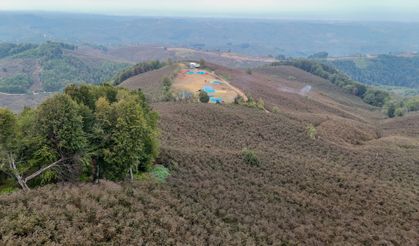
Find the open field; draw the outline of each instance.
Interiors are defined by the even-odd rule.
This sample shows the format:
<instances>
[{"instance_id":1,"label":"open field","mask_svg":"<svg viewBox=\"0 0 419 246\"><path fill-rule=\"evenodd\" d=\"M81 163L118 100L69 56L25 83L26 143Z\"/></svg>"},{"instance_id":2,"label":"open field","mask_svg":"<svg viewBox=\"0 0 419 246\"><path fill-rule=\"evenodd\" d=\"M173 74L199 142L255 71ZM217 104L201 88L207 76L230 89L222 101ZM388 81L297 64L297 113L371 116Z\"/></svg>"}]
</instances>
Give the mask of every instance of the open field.
<instances>
[{"instance_id":1,"label":"open field","mask_svg":"<svg viewBox=\"0 0 419 246\"><path fill-rule=\"evenodd\" d=\"M134 63L155 60L166 60L170 59L176 61L183 61L192 60L199 61L201 58L208 62L219 64L225 66L234 68L255 67L266 64L269 64L277 60L273 58L254 56L249 56L226 52L209 51L205 51L186 48L170 47L165 47L157 45L129 45L131 46L113 47L106 50L106 51L88 46L81 46L76 52L80 55L86 55L100 58L110 60L127 63Z\"/></svg>"},{"instance_id":2,"label":"open field","mask_svg":"<svg viewBox=\"0 0 419 246\"><path fill-rule=\"evenodd\" d=\"M246 99L246 95L241 91L230 84L230 83L213 72L209 72L204 70L190 70L183 66L181 71L176 75L173 85L173 92L178 93L184 91L186 91L197 94L201 90L205 88L209 89L206 91L210 97L222 100L222 103L233 103L235 98L239 95Z\"/></svg>"}]
</instances>

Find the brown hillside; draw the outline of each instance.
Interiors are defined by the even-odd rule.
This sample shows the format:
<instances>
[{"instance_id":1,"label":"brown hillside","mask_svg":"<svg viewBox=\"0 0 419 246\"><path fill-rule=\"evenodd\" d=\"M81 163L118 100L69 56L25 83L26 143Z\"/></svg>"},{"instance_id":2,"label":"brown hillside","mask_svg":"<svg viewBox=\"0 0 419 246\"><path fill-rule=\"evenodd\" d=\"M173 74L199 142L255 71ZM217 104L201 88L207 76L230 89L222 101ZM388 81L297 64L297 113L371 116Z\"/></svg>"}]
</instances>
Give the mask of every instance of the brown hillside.
<instances>
[{"instance_id":1,"label":"brown hillside","mask_svg":"<svg viewBox=\"0 0 419 246\"><path fill-rule=\"evenodd\" d=\"M26 195L20 192L0 197L0 244L40 244L44 243L93 245L102 244L140 245L408 245L416 245L419 238L419 145L415 131L417 115L386 121L380 112L322 79L291 67L265 68L256 70L250 75L243 71L212 65L218 75L222 75L234 85L256 98L262 98L271 113L238 105L213 105L197 103L153 103L154 109L160 113L161 151L158 163L170 167L171 175L165 184L156 184L148 181L120 184L105 182L101 184L53 185L37 189ZM160 76L171 70L167 67L153 73L146 73L131 81L133 89L154 85L150 89L159 88ZM253 149L261 163L257 166L248 165L242 158L243 148ZM308 124L313 124L317 132L314 140L307 132ZM300 91L308 85L312 87L310 91ZM273 107L278 107L280 112L274 113Z\"/></svg>"},{"instance_id":2,"label":"brown hillside","mask_svg":"<svg viewBox=\"0 0 419 246\"><path fill-rule=\"evenodd\" d=\"M157 101L161 99L163 95L163 78L166 77L170 78L175 75L178 65L169 65L171 66L166 66L160 69L144 73L130 78L119 85L120 86L132 90L136 90L141 89L148 98L153 101Z\"/></svg>"}]
</instances>

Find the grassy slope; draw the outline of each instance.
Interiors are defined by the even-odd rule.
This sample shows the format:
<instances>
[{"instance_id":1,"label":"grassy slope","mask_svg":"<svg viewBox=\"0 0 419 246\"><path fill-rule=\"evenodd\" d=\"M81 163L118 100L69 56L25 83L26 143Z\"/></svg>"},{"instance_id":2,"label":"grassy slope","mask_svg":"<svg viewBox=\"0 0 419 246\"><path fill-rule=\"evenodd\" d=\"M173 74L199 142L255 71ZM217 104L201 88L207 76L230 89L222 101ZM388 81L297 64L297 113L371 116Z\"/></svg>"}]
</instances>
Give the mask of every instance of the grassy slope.
<instances>
[{"instance_id":1,"label":"grassy slope","mask_svg":"<svg viewBox=\"0 0 419 246\"><path fill-rule=\"evenodd\" d=\"M130 78L125 81L118 86L120 86L128 89L133 90L141 89L144 93L146 97L153 101L157 101L161 99L163 95L163 78L166 77L170 78L174 73L178 65L168 65L160 69L144 73Z\"/></svg>"},{"instance_id":2,"label":"grassy slope","mask_svg":"<svg viewBox=\"0 0 419 246\"><path fill-rule=\"evenodd\" d=\"M280 108L280 113L270 113L237 105L223 106L189 103L157 103L152 105L160 114L162 153L158 161L171 169L172 175L165 184L142 183L124 184L103 183L99 186L87 184L77 185L52 185L34 190L28 195L17 193L0 197L0 242L19 243L50 241L59 243L108 244L188 244L261 245L287 242L306 245L321 244L385 244L414 245L419 235L419 204L418 141L411 132L402 132L401 126L414 124L414 119L383 120L378 112L319 78L289 67L280 67L273 71L259 70L250 75L240 71L214 66L217 72L229 78L234 85L265 101L269 110L276 106ZM248 166L242 161L241 150L246 147L254 150L262 163L259 167ZM306 96L280 91L277 87L300 88L309 83L314 90ZM309 139L305 126L312 122L318 130L317 140ZM291 74L297 80L287 80Z\"/></svg>"}]
</instances>

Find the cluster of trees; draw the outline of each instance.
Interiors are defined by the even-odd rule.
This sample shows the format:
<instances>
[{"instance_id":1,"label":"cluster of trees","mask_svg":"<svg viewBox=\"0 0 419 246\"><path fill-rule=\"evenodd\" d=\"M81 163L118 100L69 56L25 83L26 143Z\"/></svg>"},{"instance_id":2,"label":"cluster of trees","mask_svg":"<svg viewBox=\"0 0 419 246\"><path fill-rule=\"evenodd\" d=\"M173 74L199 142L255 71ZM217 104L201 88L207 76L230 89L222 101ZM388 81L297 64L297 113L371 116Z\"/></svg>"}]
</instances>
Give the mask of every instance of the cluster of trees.
<instances>
[{"instance_id":1,"label":"cluster of trees","mask_svg":"<svg viewBox=\"0 0 419 246\"><path fill-rule=\"evenodd\" d=\"M63 89L67 86L73 83L87 83L98 84L111 79L115 74L128 66L127 64L111 62L107 61L98 63L86 62L74 56L62 56L64 57L48 59L42 62L42 69L41 78L44 90L51 92L55 91L59 91Z\"/></svg>"},{"instance_id":2,"label":"cluster of trees","mask_svg":"<svg viewBox=\"0 0 419 246\"><path fill-rule=\"evenodd\" d=\"M328 80L334 84L342 88L349 93L350 93L363 99L367 103L374 106L379 107L383 107L390 98L390 94L386 91L375 89L371 87L366 86L353 80L333 67L312 60L300 59L289 59L285 61L277 62L273 63L272 66L287 65L294 66L303 70Z\"/></svg>"},{"instance_id":3,"label":"cluster of trees","mask_svg":"<svg viewBox=\"0 0 419 246\"><path fill-rule=\"evenodd\" d=\"M128 64L108 61L95 61L87 60L68 52L77 49L77 46L63 43L53 42L47 42L42 44L14 44L6 43L0 44L0 58L14 59L17 58L23 58L35 61L42 67L40 77L43 86L43 90L50 92L61 91L68 85L74 83L87 83L98 84L112 79L115 74L129 66ZM23 74L15 74L9 77L0 79L0 91L7 93L27 93L34 80L30 75L32 71L24 71Z\"/></svg>"},{"instance_id":4,"label":"cluster of trees","mask_svg":"<svg viewBox=\"0 0 419 246\"><path fill-rule=\"evenodd\" d=\"M165 66L166 64L156 60L157 61L145 62L139 63L131 67L124 70L118 74L117 74L113 80L113 84L118 85L120 84L124 81L134 76L150 71L159 69Z\"/></svg>"},{"instance_id":5,"label":"cluster of trees","mask_svg":"<svg viewBox=\"0 0 419 246\"><path fill-rule=\"evenodd\" d=\"M324 59L328 58L329 55L328 52L326 52L322 51L324 52L319 52L312 55L308 56L308 59Z\"/></svg>"},{"instance_id":6,"label":"cluster of trees","mask_svg":"<svg viewBox=\"0 0 419 246\"><path fill-rule=\"evenodd\" d=\"M400 86L414 88L419 88L419 56L404 57L400 56L385 55L381 55L375 58L367 58L363 57L350 60L337 60L328 62L328 64L344 72L356 80L369 84L376 84L394 86Z\"/></svg>"},{"instance_id":7,"label":"cluster of trees","mask_svg":"<svg viewBox=\"0 0 419 246\"><path fill-rule=\"evenodd\" d=\"M386 110L388 117L392 118L395 117L399 117L404 116L405 113L419 111L419 96L413 96L415 97L404 98L400 100L395 100L391 101L386 104Z\"/></svg>"},{"instance_id":8,"label":"cluster of trees","mask_svg":"<svg viewBox=\"0 0 419 246\"><path fill-rule=\"evenodd\" d=\"M163 84L163 100L165 101L169 101L173 100L173 95L171 91L172 84L172 80L168 77L164 77L162 82Z\"/></svg>"},{"instance_id":9,"label":"cluster of trees","mask_svg":"<svg viewBox=\"0 0 419 246\"><path fill-rule=\"evenodd\" d=\"M33 44L25 43L27 44L23 44L5 43L0 43L0 58L10 57L28 50L38 47L37 45Z\"/></svg>"},{"instance_id":10,"label":"cluster of trees","mask_svg":"<svg viewBox=\"0 0 419 246\"><path fill-rule=\"evenodd\" d=\"M132 179L135 174L149 170L158 154L158 145L157 115L146 102L144 96L141 91L132 92L108 85L99 86L87 85L73 85L66 88L64 93L57 94L34 109L27 108L19 114L15 114L6 109L0 109L0 185L6 183L12 179L16 180L23 190L27 190L31 187L47 183L60 181L93 180L101 179L122 180L129 177Z\"/></svg>"},{"instance_id":11,"label":"cluster of trees","mask_svg":"<svg viewBox=\"0 0 419 246\"><path fill-rule=\"evenodd\" d=\"M0 78L0 92L17 94L22 93L26 93L30 87L33 83L32 79L27 75L25 74L17 74L16 76L12 77L4 78Z\"/></svg>"},{"instance_id":12,"label":"cluster of trees","mask_svg":"<svg viewBox=\"0 0 419 246\"><path fill-rule=\"evenodd\" d=\"M247 97L247 102L242 96L238 95L234 100L234 103L240 105L246 106L252 108L256 108L260 110L265 110L265 104L262 98L260 98L256 100L252 96L248 94Z\"/></svg>"},{"instance_id":13,"label":"cluster of trees","mask_svg":"<svg viewBox=\"0 0 419 246\"><path fill-rule=\"evenodd\" d=\"M76 50L77 46L69 44L58 42L54 42L48 41L45 43L41 44L34 48L21 53L16 57L34 57L46 59L58 58L62 56L63 55L65 50Z\"/></svg>"}]
</instances>

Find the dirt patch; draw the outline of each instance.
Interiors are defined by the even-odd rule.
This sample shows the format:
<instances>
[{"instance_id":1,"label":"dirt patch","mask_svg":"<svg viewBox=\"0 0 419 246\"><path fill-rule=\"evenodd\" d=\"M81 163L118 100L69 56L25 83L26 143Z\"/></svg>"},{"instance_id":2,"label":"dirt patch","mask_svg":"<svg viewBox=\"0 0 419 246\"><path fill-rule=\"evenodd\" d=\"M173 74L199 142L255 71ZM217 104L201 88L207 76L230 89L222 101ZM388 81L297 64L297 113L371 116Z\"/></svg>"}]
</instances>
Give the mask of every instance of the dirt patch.
<instances>
[{"instance_id":1,"label":"dirt patch","mask_svg":"<svg viewBox=\"0 0 419 246\"><path fill-rule=\"evenodd\" d=\"M206 91L210 97L214 98L221 99L223 103L233 103L235 98L240 95L247 100L247 98L245 94L237 88L233 86L226 80L219 76L214 72L196 69L187 69L185 65L181 65L181 71L177 75L174 81L173 86L173 92L178 93L184 91L186 91L197 94L202 90Z\"/></svg>"}]
</instances>

